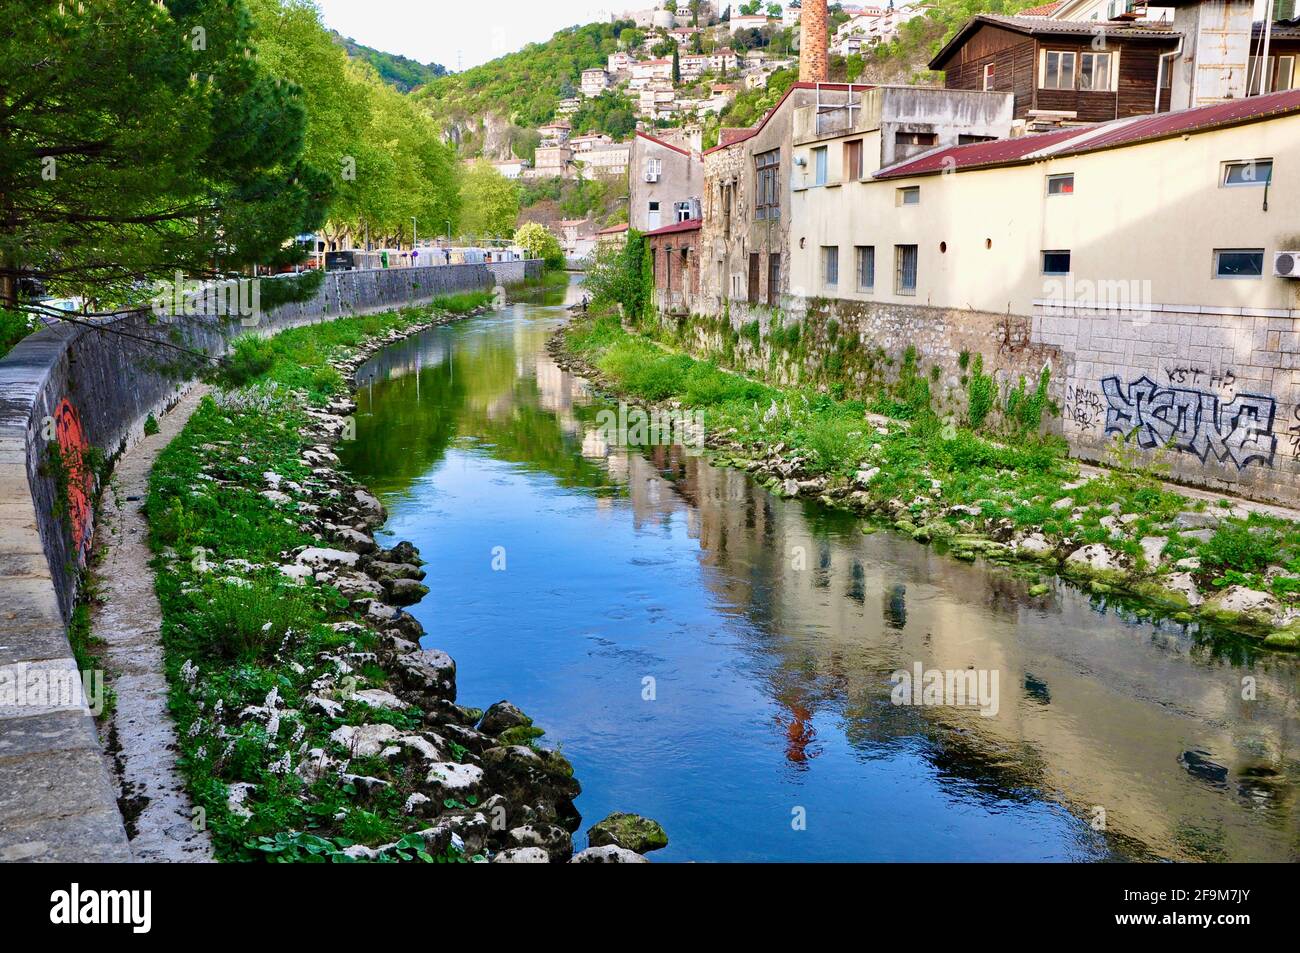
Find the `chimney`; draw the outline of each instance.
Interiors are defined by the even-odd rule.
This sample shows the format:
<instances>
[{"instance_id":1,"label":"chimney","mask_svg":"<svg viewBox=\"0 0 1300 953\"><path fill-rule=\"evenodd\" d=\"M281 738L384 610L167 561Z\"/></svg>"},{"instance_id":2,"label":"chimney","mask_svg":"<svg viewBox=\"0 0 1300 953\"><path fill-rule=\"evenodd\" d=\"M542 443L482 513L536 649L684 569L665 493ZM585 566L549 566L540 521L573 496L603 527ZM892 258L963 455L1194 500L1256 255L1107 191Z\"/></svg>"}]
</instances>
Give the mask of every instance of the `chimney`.
<instances>
[{"instance_id":1,"label":"chimney","mask_svg":"<svg viewBox=\"0 0 1300 953\"><path fill-rule=\"evenodd\" d=\"M827 0L804 0L801 10L800 67L799 78L801 82L827 82L829 78L828 43L828 19Z\"/></svg>"}]
</instances>

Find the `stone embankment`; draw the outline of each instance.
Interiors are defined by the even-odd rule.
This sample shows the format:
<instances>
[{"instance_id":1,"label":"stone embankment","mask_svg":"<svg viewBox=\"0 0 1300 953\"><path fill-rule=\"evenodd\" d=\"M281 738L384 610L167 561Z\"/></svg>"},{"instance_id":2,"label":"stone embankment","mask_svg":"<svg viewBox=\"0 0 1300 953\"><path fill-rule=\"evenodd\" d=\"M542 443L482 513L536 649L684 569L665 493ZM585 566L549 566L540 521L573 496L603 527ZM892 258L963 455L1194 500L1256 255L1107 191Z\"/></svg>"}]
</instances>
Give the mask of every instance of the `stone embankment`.
<instances>
[{"instance_id":1,"label":"stone embankment","mask_svg":"<svg viewBox=\"0 0 1300 953\"><path fill-rule=\"evenodd\" d=\"M704 442L714 465L741 469L778 496L818 500L830 506L849 509L886 524L920 543L940 545L955 558L970 562L978 558L1058 573L1101 595L1113 594L1139 599L1145 613L1165 615L1182 624L1199 620L1253 637L1270 650L1300 649L1300 606L1285 603L1272 594L1243 584L1214 584L1216 574L1203 571L1201 558L1180 554L1180 550L1209 541L1232 518L1243 519L1258 504L1223 499L1215 511L1187 499L1187 509L1155 524L1137 510L1111 501L1099 525L1108 534L1106 542L1086 542L1077 537L1085 515L1094 505L1076 502L1091 480L1106 479L1103 470L1080 474L1050 506L1068 532L1048 533L972 503L944 504L941 481L931 480L928 495L907 499L877 491L885 461L861 468L848 480L817 473L808 466L812 453L805 448L740 437L734 429L705 432ZM548 347L557 364L617 395L620 385L567 347L564 329L552 337ZM869 413L863 423L884 438L908 424ZM1300 578L1285 566L1272 566L1265 577L1270 583L1280 575L1300 589ZM1041 582L1028 589L1032 597L1047 596L1051 587ZM1266 533L1265 528L1240 525L1240 533ZM659 409L679 410L681 402L672 400Z\"/></svg>"}]
</instances>

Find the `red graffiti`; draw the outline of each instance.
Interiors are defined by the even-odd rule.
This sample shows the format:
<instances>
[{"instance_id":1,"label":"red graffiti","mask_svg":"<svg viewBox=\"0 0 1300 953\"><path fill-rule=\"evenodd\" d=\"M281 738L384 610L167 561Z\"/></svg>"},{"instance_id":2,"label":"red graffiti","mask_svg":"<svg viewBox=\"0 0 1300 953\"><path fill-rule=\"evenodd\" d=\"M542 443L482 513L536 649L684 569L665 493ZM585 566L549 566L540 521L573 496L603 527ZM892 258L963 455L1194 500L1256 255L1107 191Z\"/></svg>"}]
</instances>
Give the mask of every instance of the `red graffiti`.
<instances>
[{"instance_id":1,"label":"red graffiti","mask_svg":"<svg viewBox=\"0 0 1300 953\"><path fill-rule=\"evenodd\" d=\"M65 397L58 407L54 416L56 437L67 478L67 507L72 539L79 561L83 559L90 528L91 505L94 478L87 461L87 454L89 449L76 408Z\"/></svg>"}]
</instances>

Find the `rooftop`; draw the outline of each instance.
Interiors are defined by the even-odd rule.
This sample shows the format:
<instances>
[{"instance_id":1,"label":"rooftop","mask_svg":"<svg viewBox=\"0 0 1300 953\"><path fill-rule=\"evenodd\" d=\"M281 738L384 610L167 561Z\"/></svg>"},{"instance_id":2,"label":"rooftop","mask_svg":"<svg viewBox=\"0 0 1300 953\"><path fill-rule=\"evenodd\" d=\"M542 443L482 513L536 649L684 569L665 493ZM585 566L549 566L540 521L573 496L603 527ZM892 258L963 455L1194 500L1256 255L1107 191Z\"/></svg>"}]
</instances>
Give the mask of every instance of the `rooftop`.
<instances>
[{"instance_id":1,"label":"rooftop","mask_svg":"<svg viewBox=\"0 0 1300 953\"><path fill-rule=\"evenodd\" d=\"M702 224L702 219L690 219L685 221L667 226L645 233L645 237L654 237L694 231L699 230Z\"/></svg>"},{"instance_id":2,"label":"rooftop","mask_svg":"<svg viewBox=\"0 0 1300 953\"><path fill-rule=\"evenodd\" d=\"M873 177L883 179L1003 166L1102 150L1260 121L1300 112L1300 89L1235 100L1176 112L1141 116L1057 130L1046 133L938 149L879 171Z\"/></svg>"}]
</instances>

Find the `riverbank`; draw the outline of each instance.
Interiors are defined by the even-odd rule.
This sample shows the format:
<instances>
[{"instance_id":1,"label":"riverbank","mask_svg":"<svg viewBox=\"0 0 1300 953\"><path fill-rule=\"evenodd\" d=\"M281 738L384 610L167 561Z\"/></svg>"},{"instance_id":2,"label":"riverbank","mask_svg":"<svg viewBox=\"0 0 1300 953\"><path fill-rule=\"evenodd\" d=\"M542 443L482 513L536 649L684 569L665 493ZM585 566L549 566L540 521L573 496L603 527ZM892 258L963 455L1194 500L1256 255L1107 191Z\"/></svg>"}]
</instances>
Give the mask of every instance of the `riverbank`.
<instances>
[{"instance_id":1,"label":"riverbank","mask_svg":"<svg viewBox=\"0 0 1300 953\"><path fill-rule=\"evenodd\" d=\"M382 550L371 535L386 519L380 502L340 470L332 446L355 435L353 375L371 354L418 331L486 310L488 295L462 295L427 308L349 318L237 343L220 389L205 399L154 468L146 509L163 621L164 660L180 747L180 767L221 860L437 862L569 860L579 819L571 803L581 789L566 758L539 745L530 718L506 701L479 710L456 703L456 663L442 651L419 648L422 626L404 609L427 593L420 554L407 542ZM640 855L606 841L572 857L579 861L641 861Z\"/></svg>"},{"instance_id":2,"label":"riverbank","mask_svg":"<svg viewBox=\"0 0 1300 953\"><path fill-rule=\"evenodd\" d=\"M1084 474L1058 441L1036 435L1038 419L1047 408L1044 386L1020 394L1009 415L1022 425L1011 439L996 439L930 413L926 380L904 366L898 384L869 405L810 390L777 387L732 373L673 349L671 343L628 332L613 316L575 321L552 342L557 361L612 392L655 407L703 412L706 445L714 464L744 469L770 490L786 497L811 498L873 518L865 532L882 522L922 543L932 543L964 561L982 557L1044 577L1060 573L1100 595L1134 600L1139 612L1184 623L1198 621L1256 639L1272 650L1300 648L1300 524L1254 511L1244 519L1231 515L1232 500L1192 499L1163 485L1158 468L1144 467L1117 442L1109 470ZM1046 595L1046 579L1034 584Z\"/></svg>"}]
</instances>

